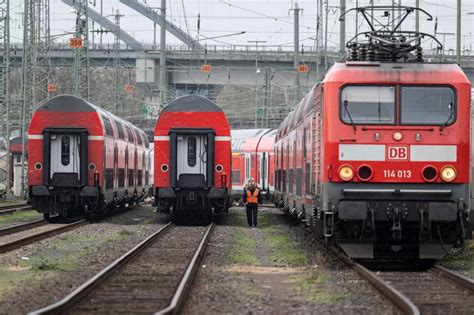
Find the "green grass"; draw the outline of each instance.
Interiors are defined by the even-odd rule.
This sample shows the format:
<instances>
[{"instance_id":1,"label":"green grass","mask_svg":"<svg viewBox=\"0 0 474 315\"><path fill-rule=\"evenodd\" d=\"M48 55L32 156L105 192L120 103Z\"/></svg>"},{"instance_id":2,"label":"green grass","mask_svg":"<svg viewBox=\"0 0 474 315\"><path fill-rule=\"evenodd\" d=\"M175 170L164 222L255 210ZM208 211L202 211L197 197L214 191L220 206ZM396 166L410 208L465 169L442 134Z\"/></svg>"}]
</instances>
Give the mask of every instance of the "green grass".
<instances>
[{"instance_id":1,"label":"green grass","mask_svg":"<svg viewBox=\"0 0 474 315\"><path fill-rule=\"evenodd\" d=\"M299 296L308 301L331 305L342 299L343 299L343 295L332 291L324 287L324 283L328 280L326 275L313 275L309 272L310 273L306 273L298 275L290 276L288 283L295 289Z\"/></svg>"},{"instance_id":2,"label":"green grass","mask_svg":"<svg viewBox=\"0 0 474 315\"><path fill-rule=\"evenodd\" d=\"M52 260L47 257L44 256L40 256L39 258L34 261L33 262L33 270L42 271L56 271L63 270L64 265L61 265L59 261L54 259Z\"/></svg>"},{"instance_id":3,"label":"green grass","mask_svg":"<svg viewBox=\"0 0 474 315\"><path fill-rule=\"evenodd\" d=\"M474 240L469 240L466 245L465 251L460 254L453 254L449 255L443 259L440 263L441 265L450 269L462 270L474 273Z\"/></svg>"},{"instance_id":4,"label":"green grass","mask_svg":"<svg viewBox=\"0 0 474 315\"><path fill-rule=\"evenodd\" d=\"M289 235L283 233L275 223L274 223L271 215L267 213L263 213L260 220L263 232L264 232L266 241L268 242L272 250L272 253L270 259L279 265L286 265L294 267L305 265L307 260L306 254L296 246L298 245L290 239Z\"/></svg>"},{"instance_id":5,"label":"green grass","mask_svg":"<svg viewBox=\"0 0 474 315\"><path fill-rule=\"evenodd\" d=\"M99 246L125 238L135 233L127 229L123 229L115 234L103 239L98 239L95 237L72 235L66 235L60 238L53 246L42 249L28 257L28 259L22 259L18 261L16 266L0 266L0 296L2 296L23 283L27 282L29 286L36 285L38 280L51 276L59 272L68 272L76 269L81 258L86 256L97 249Z\"/></svg>"},{"instance_id":6,"label":"green grass","mask_svg":"<svg viewBox=\"0 0 474 315\"><path fill-rule=\"evenodd\" d=\"M28 283L32 283L35 279L36 273L32 272L30 268L21 268L11 269L6 266L0 266L0 298L4 294L8 293L13 288L21 281L28 281Z\"/></svg>"},{"instance_id":7,"label":"green grass","mask_svg":"<svg viewBox=\"0 0 474 315\"><path fill-rule=\"evenodd\" d=\"M36 219L41 219L42 215L38 213L34 210L30 211L16 211L12 213L3 215L0 216L0 223L19 222L30 221Z\"/></svg>"},{"instance_id":8,"label":"green grass","mask_svg":"<svg viewBox=\"0 0 474 315\"><path fill-rule=\"evenodd\" d=\"M126 236L133 235L134 233L134 232L127 229L123 229L117 233L122 236Z\"/></svg>"},{"instance_id":9,"label":"green grass","mask_svg":"<svg viewBox=\"0 0 474 315\"><path fill-rule=\"evenodd\" d=\"M255 240L248 236L246 228L238 228L238 234L235 239L231 256L232 263L247 265L256 265L258 262L258 258L253 254L256 248L256 244Z\"/></svg>"}]
</instances>

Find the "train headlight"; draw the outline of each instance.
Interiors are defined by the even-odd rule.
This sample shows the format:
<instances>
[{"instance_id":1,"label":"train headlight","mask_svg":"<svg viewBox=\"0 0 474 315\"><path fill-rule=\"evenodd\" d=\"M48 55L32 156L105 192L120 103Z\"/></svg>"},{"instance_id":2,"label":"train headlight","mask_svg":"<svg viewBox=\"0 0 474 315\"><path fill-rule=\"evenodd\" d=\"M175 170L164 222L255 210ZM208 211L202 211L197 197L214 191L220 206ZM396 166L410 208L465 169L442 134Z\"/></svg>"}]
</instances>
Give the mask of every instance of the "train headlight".
<instances>
[{"instance_id":1,"label":"train headlight","mask_svg":"<svg viewBox=\"0 0 474 315\"><path fill-rule=\"evenodd\" d=\"M346 165L339 167L339 175L340 179L344 181L348 181L352 180L354 176L354 172L352 167L347 165Z\"/></svg>"},{"instance_id":2,"label":"train headlight","mask_svg":"<svg viewBox=\"0 0 474 315\"><path fill-rule=\"evenodd\" d=\"M360 180L363 181L368 181L372 178L373 174L373 171L371 167L367 165L362 165L358 168L357 173L357 175Z\"/></svg>"},{"instance_id":3,"label":"train headlight","mask_svg":"<svg viewBox=\"0 0 474 315\"><path fill-rule=\"evenodd\" d=\"M450 182L454 181L457 175L457 173L454 167L450 166L446 166L441 170L440 175L441 179L446 182Z\"/></svg>"},{"instance_id":4,"label":"train headlight","mask_svg":"<svg viewBox=\"0 0 474 315\"><path fill-rule=\"evenodd\" d=\"M402 133L401 133L397 131L397 133L396 131L393 135L393 139L396 141L399 141L403 139L403 137Z\"/></svg>"}]
</instances>

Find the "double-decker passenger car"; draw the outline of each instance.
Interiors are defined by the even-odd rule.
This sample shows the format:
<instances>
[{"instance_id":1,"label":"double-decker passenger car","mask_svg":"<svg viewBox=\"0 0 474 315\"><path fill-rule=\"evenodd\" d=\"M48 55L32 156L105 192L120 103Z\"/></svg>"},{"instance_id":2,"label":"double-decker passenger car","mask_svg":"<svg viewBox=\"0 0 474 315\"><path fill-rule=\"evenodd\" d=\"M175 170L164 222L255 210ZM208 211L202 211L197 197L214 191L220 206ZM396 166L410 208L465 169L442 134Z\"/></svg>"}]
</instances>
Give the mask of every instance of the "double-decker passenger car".
<instances>
[{"instance_id":1,"label":"double-decker passenger car","mask_svg":"<svg viewBox=\"0 0 474 315\"><path fill-rule=\"evenodd\" d=\"M234 200L241 198L246 183L252 178L255 180L262 194L264 194L266 199L270 199L273 193L274 187L274 162L273 145L275 141L276 129L245 129L243 130L232 130L232 196Z\"/></svg>"},{"instance_id":2,"label":"double-decker passenger car","mask_svg":"<svg viewBox=\"0 0 474 315\"><path fill-rule=\"evenodd\" d=\"M275 146L277 204L314 227L319 236L336 242L349 256L357 258L398 257L414 257L424 259L434 259L442 257L455 245L463 242L468 224L470 171L471 83L457 64L423 62L420 45L420 34L395 32L388 35L383 31L369 33L370 43L352 45L348 61L335 63L283 122L279 129ZM414 37L416 41L402 40L402 36ZM410 47L414 43L418 43L415 48Z\"/></svg>"},{"instance_id":3,"label":"double-decker passenger car","mask_svg":"<svg viewBox=\"0 0 474 315\"><path fill-rule=\"evenodd\" d=\"M223 110L206 98L195 95L187 95L174 100L162 110L156 124L154 140L154 175L155 201L158 211L162 211L170 214L173 221L186 221L194 217L207 221L228 210L231 185L230 175L231 169L231 141L229 124Z\"/></svg>"},{"instance_id":4,"label":"double-decker passenger car","mask_svg":"<svg viewBox=\"0 0 474 315\"><path fill-rule=\"evenodd\" d=\"M148 188L149 159L147 154L149 145L145 133L126 121L86 101L72 95L61 95L48 100L38 106L32 116L28 132L28 150L29 154L28 173L29 194L32 206L48 219L53 215L67 216L81 214L88 216L95 216L124 205L142 201Z\"/></svg>"}]
</instances>

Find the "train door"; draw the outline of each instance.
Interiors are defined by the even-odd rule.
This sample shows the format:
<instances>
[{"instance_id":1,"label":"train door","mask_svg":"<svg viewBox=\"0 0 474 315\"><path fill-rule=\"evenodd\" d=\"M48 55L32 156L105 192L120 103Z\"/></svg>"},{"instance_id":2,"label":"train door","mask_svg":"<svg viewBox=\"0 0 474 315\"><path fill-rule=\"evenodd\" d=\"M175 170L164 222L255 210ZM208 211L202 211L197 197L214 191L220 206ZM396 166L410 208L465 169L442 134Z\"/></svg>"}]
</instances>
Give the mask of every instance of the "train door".
<instances>
[{"instance_id":1,"label":"train door","mask_svg":"<svg viewBox=\"0 0 474 315\"><path fill-rule=\"evenodd\" d=\"M251 155L250 153L246 153L245 156L245 181L244 185L249 182L249 181L251 177Z\"/></svg>"},{"instance_id":2,"label":"train door","mask_svg":"<svg viewBox=\"0 0 474 315\"><path fill-rule=\"evenodd\" d=\"M259 187L263 190L268 190L268 162L267 153L265 152L260 154L259 163L259 172L260 170L259 179Z\"/></svg>"},{"instance_id":3,"label":"train door","mask_svg":"<svg viewBox=\"0 0 474 315\"><path fill-rule=\"evenodd\" d=\"M207 136L203 135L181 135L177 137L177 175L178 179L181 174L203 174L206 180L207 167L206 169L207 159Z\"/></svg>"},{"instance_id":4,"label":"train door","mask_svg":"<svg viewBox=\"0 0 474 315\"><path fill-rule=\"evenodd\" d=\"M76 185L80 183L80 168L81 164L80 147L80 134L51 134L50 139L50 177L53 183L58 183Z\"/></svg>"}]
</instances>

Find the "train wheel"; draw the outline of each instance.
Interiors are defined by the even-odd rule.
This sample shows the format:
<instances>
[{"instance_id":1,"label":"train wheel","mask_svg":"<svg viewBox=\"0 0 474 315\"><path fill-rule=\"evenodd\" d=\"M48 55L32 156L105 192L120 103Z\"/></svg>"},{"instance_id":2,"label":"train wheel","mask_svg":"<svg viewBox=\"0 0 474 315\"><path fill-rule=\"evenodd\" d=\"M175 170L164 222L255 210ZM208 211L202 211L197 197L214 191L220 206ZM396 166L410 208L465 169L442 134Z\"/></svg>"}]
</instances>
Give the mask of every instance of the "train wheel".
<instances>
[{"instance_id":1,"label":"train wheel","mask_svg":"<svg viewBox=\"0 0 474 315\"><path fill-rule=\"evenodd\" d=\"M178 208L176 206L172 205L173 206L170 206L169 214L170 214L171 221L175 223L175 224L179 223L180 219L179 212Z\"/></svg>"},{"instance_id":2,"label":"train wheel","mask_svg":"<svg viewBox=\"0 0 474 315\"><path fill-rule=\"evenodd\" d=\"M44 213L43 216L44 220L49 221L47 222L51 222L51 218L50 213Z\"/></svg>"},{"instance_id":3,"label":"train wheel","mask_svg":"<svg viewBox=\"0 0 474 315\"><path fill-rule=\"evenodd\" d=\"M207 225L210 224L213 219L212 211L211 208L204 208L202 214L203 225Z\"/></svg>"}]
</instances>

